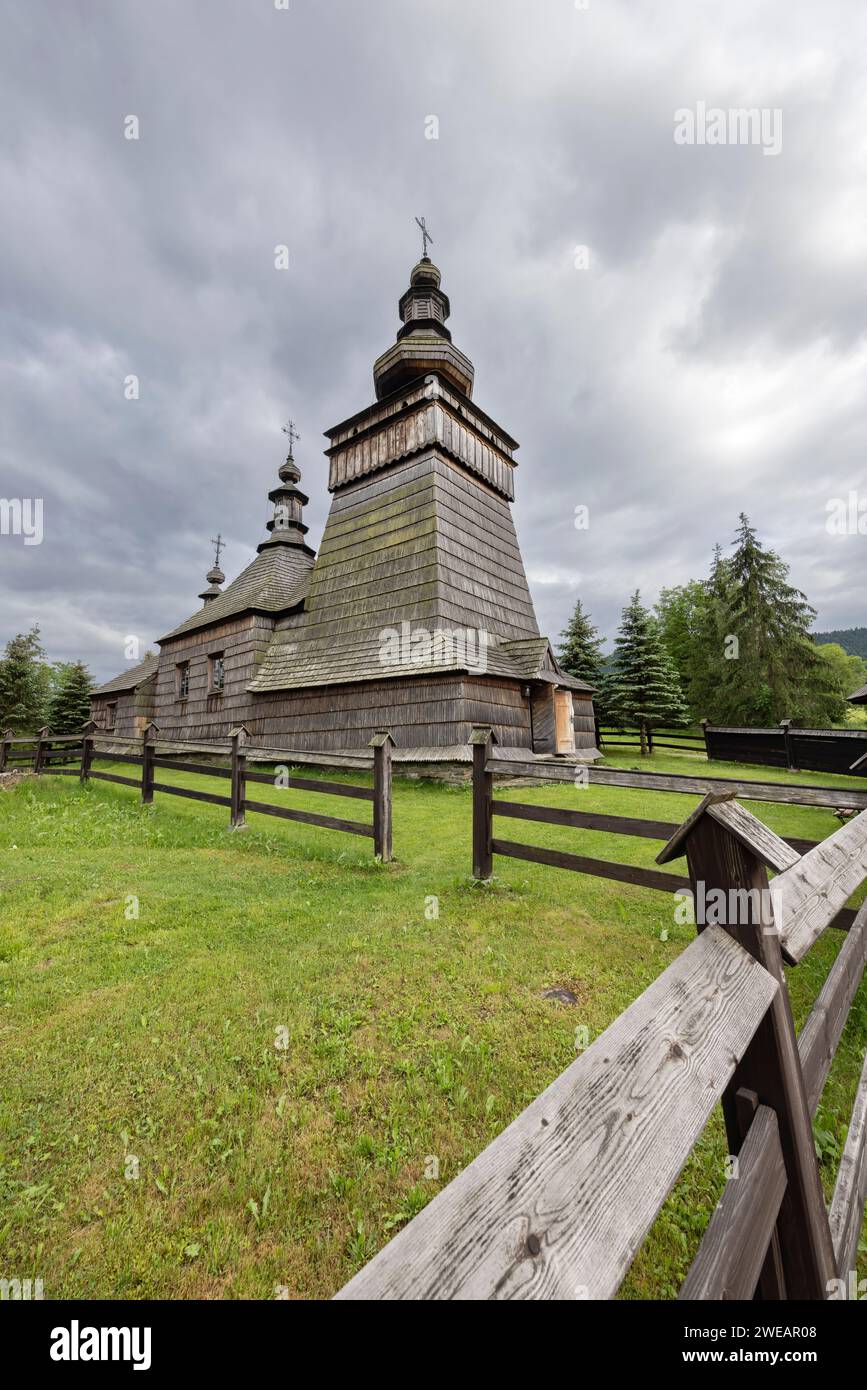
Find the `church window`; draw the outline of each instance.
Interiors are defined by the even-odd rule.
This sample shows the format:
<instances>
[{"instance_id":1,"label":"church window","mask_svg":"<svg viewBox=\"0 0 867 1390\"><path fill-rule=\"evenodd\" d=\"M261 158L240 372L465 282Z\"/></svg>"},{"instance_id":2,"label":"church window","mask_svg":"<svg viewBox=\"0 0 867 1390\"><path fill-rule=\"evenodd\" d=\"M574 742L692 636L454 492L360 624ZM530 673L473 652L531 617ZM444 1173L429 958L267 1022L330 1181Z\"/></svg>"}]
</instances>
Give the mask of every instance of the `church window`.
<instances>
[{"instance_id":1,"label":"church window","mask_svg":"<svg viewBox=\"0 0 867 1390\"><path fill-rule=\"evenodd\" d=\"M209 658L209 672L210 676L209 687L210 693L215 694L222 694L224 687L224 658L222 653L214 653Z\"/></svg>"},{"instance_id":2,"label":"church window","mask_svg":"<svg viewBox=\"0 0 867 1390\"><path fill-rule=\"evenodd\" d=\"M187 699L189 692L189 661L178 663L176 670L177 697L180 701Z\"/></svg>"}]
</instances>

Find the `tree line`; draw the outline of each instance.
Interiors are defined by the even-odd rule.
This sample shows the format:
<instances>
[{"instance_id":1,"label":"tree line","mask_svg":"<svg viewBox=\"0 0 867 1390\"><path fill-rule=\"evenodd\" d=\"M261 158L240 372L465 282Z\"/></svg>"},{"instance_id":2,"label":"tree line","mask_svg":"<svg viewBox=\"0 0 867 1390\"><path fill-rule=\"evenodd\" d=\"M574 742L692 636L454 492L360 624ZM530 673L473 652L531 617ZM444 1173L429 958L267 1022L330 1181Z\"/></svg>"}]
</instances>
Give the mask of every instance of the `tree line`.
<instances>
[{"instance_id":1,"label":"tree line","mask_svg":"<svg viewBox=\"0 0 867 1390\"><path fill-rule=\"evenodd\" d=\"M594 702L602 721L640 729L643 749L648 730L696 723L705 717L715 724L767 728L787 717L803 727L826 727L846 719L848 695L867 681L867 664L835 643L818 645L810 633L816 614L803 593L789 583L789 566L772 550L763 545L743 512L729 556L716 546L707 578L663 589L653 611L644 606L637 590L624 609L612 657L604 657L598 631L578 600L569 624L562 633L558 656L562 669L596 687Z\"/></svg>"},{"instance_id":2,"label":"tree line","mask_svg":"<svg viewBox=\"0 0 867 1390\"><path fill-rule=\"evenodd\" d=\"M28 632L16 635L8 641L0 661L0 733L10 730L15 734L29 735L46 726L57 735L78 732L90 717L90 700L93 682L86 666L81 662L46 662L38 625Z\"/></svg>"}]
</instances>

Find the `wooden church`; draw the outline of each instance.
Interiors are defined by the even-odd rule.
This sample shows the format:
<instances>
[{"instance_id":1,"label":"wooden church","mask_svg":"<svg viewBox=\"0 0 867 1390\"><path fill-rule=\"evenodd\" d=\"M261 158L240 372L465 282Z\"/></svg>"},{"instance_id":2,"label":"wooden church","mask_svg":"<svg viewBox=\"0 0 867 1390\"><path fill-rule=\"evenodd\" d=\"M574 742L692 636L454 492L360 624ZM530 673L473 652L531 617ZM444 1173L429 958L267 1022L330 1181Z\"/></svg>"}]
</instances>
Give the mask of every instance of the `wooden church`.
<instances>
[{"instance_id":1,"label":"wooden church","mask_svg":"<svg viewBox=\"0 0 867 1390\"><path fill-rule=\"evenodd\" d=\"M399 301L401 323L396 339L374 364L375 402L327 431L331 506L318 554L308 545L294 438L269 497L274 510L254 560L226 587L218 556L198 610L158 641L159 653L94 693L93 716L100 727L130 735L154 718L163 738L192 741L222 738L242 722L257 742L309 753L365 748L375 730L389 728L402 761L464 760L473 725L492 724L501 748L590 759L600 756L595 747L592 688L561 671L548 638L539 633L512 517L516 441L473 402L474 367L446 328L451 306L425 244L423 258L412 269L409 287Z\"/></svg>"}]
</instances>

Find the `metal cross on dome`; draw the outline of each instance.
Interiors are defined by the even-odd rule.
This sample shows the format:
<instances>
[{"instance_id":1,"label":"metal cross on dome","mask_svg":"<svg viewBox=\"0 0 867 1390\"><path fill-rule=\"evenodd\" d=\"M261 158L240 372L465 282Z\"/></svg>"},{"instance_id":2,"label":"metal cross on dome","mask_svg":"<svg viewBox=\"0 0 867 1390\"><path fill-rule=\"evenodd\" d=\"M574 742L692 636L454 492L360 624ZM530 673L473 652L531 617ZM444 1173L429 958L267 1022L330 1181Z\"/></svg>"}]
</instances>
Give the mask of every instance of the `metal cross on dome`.
<instances>
[{"instance_id":1,"label":"metal cross on dome","mask_svg":"<svg viewBox=\"0 0 867 1390\"><path fill-rule=\"evenodd\" d=\"M211 538L211 543L215 545L215 564L219 567L220 551L226 547L226 543L222 541L221 533L218 532L217 538Z\"/></svg>"},{"instance_id":2,"label":"metal cross on dome","mask_svg":"<svg viewBox=\"0 0 867 1390\"><path fill-rule=\"evenodd\" d=\"M289 437L289 453L292 455L295 440L300 440L301 436L297 431L293 420L290 419L281 429Z\"/></svg>"},{"instance_id":3,"label":"metal cross on dome","mask_svg":"<svg viewBox=\"0 0 867 1390\"><path fill-rule=\"evenodd\" d=\"M416 217L415 220L422 233L423 241L423 257L427 259L427 242L433 243L433 239L426 227L426 222L424 217L420 218Z\"/></svg>"}]
</instances>

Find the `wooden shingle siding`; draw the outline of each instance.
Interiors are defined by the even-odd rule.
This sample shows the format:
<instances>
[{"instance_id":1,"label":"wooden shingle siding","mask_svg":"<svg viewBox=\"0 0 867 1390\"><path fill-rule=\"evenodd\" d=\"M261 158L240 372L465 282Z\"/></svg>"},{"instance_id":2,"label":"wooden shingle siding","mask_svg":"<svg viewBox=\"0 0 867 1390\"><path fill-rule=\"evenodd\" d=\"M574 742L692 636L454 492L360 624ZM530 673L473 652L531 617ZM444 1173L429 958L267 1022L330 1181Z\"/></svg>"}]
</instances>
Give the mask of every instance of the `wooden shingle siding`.
<instances>
[{"instance_id":1,"label":"wooden shingle siding","mask_svg":"<svg viewBox=\"0 0 867 1390\"><path fill-rule=\"evenodd\" d=\"M274 632L274 620L263 615L249 614L210 628L195 630L163 643L158 673L154 717L163 738L212 739L226 737L239 722L249 725L254 716L254 703L247 688ZM216 653L224 653L224 687L222 695L209 694L208 657ZM189 662L189 695L184 702L176 698L176 666L183 662Z\"/></svg>"},{"instance_id":2,"label":"wooden shingle siding","mask_svg":"<svg viewBox=\"0 0 867 1390\"><path fill-rule=\"evenodd\" d=\"M91 717L99 730L108 730L109 704L116 704L113 733L119 738L133 738L139 736L147 723L154 717L156 682L156 673L130 690L95 694L91 697Z\"/></svg>"},{"instance_id":3,"label":"wooden shingle siding","mask_svg":"<svg viewBox=\"0 0 867 1390\"><path fill-rule=\"evenodd\" d=\"M445 381L432 375L423 382L385 401L329 432L331 438L329 488L332 492L379 470L384 469L434 444L464 465L511 501L514 495L512 450L515 443L471 402L451 389Z\"/></svg>"},{"instance_id":4,"label":"wooden shingle siding","mask_svg":"<svg viewBox=\"0 0 867 1390\"><path fill-rule=\"evenodd\" d=\"M493 639L538 638L538 631L509 506L503 498L438 455L431 453L373 477L351 483L335 498L310 583L297 643L274 641L254 681L256 692L383 677L381 632L408 622L412 628L484 631ZM396 680L414 677L412 665L393 674Z\"/></svg>"}]
</instances>

